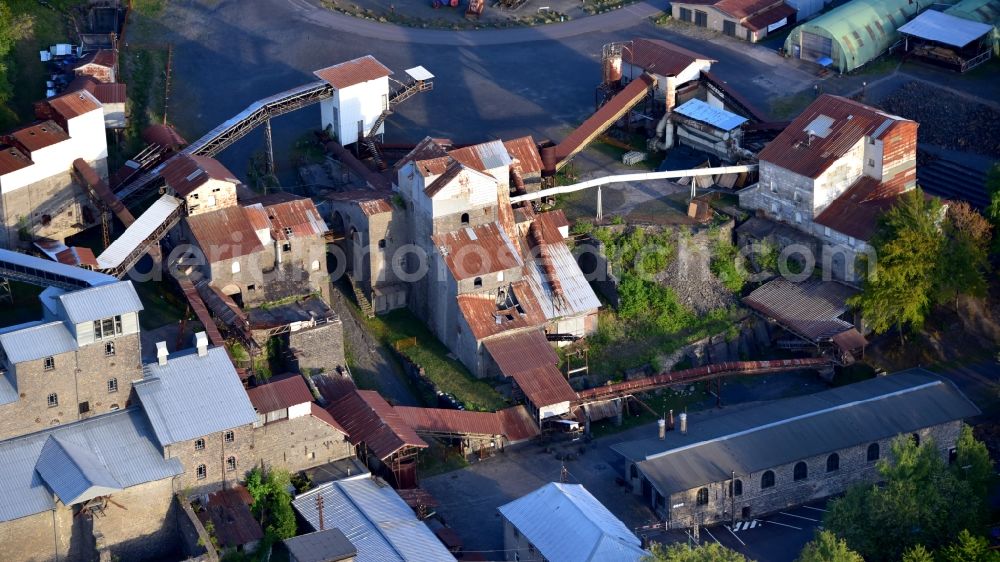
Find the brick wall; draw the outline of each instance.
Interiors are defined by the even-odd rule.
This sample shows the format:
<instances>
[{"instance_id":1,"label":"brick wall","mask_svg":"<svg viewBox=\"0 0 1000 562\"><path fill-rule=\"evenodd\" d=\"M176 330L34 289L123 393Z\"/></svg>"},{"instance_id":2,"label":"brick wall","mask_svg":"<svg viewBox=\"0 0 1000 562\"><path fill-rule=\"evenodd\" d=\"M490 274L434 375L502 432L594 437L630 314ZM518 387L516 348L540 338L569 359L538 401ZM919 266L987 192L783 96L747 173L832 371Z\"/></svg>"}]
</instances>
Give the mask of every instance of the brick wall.
<instances>
[{"instance_id":1,"label":"brick wall","mask_svg":"<svg viewBox=\"0 0 1000 562\"><path fill-rule=\"evenodd\" d=\"M98 342L73 351L53 356L54 368L46 371L44 358L15 365L16 385L20 397L17 402L0 406L0 439L6 439L110 411L113 404L124 409L131 390L131 381L141 378L140 334L130 334L114 338L115 356L105 356L105 342ZM113 378L118 380L118 392L108 393L108 381ZM48 407L48 397L52 393L57 394L58 406ZM82 402L88 402L89 412L81 414L79 409Z\"/></svg>"},{"instance_id":2,"label":"brick wall","mask_svg":"<svg viewBox=\"0 0 1000 562\"><path fill-rule=\"evenodd\" d=\"M165 458L179 458L185 472L176 478L175 489L185 495L206 493L220 489L225 485L241 481L247 471L251 469L257 461L254 450L254 438L252 425L247 425L232 429L234 439L230 444L225 441L226 431L217 432L203 437L204 449L196 449L196 439L169 445L165 451ZM232 456L236 458L236 470L227 470L226 459ZM197 467L205 464L206 472L205 478L198 478Z\"/></svg>"},{"instance_id":3,"label":"brick wall","mask_svg":"<svg viewBox=\"0 0 1000 562\"><path fill-rule=\"evenodd\" d=\"M354 450L344 434L320 419L309 415L290 419L286 419L266 424L253 429L254 447L252 454L258 459L257 466L262 461L265 466L281 468L294 472L353 456Z\"/></svg>"},{"instance_id":4,"label":"brick wall","mask_svg":"<svg viewBox=\"0 0 1000 562\"><path fill-rule=\"evenodd\" d=\"M68 169L27 186L19 188L4 194L0 202L0 247L6 248L27 247L30 243L19 240L18 227L23 224L28 226L30 232L36 236L59 239L81 232L80 223L89 226L95 224L99 219L99 215L94 208L82 187L76 183ZM107 177L106 160L92 163L102 177ZM49 220L48 224L43 223L46 214Z\"/></svg>"},{"instance_id":5,"label":"brick wall","mask_svg":"<svg viewBox=\"0 0 1000 562\"><path fill-rule=\"evenodd\" d=\"M307 329L288 333L289 347L294 354L295 360L294 370L301 372L313 369L317 369L326 372L334 372L337 366L346 365L343 337L343 326L342 321L338 318L326 324Z\"/></svg>"}]
</instances>

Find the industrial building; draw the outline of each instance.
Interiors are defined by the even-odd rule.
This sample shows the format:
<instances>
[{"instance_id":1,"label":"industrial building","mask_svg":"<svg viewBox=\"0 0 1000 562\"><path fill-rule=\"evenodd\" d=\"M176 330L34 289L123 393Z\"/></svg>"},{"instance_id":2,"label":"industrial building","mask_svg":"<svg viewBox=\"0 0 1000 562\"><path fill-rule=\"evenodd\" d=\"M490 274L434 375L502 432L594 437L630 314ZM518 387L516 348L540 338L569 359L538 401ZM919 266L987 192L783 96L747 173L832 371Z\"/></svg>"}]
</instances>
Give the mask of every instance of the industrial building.
<instances>
[{"instance_id":1,"label":"industrial building","mask_svg":"<svg viewBox=\"0 0 1000 562\"><path fill-rule=\"evenodd\" d=\"M796 398L779 400L732 413L683 421L679 431L612 446L626 461L625 476L634 494L641 495L645 503L666 521L667 529L746 520L795 505L841 493L853 484L878 480L877 462L888 454L893 440L900 436L912 436L918 443L933 442L945 461L951 458L964 419L980 414L978 408L949 381L923 369L914 369Z\"/></svg>"},{"instance_id":2,"label":"industrial building","mask_svg":"<svg viewBox=\"0 0 1000 562\"><path fill-rule=\"evenodd\" d=\"M966 72L988 61L993 54L994 46L992 36L995 28L991 25L966 19L934 10L927 10L903 26L898 29L904 40L903 52L907 54L935 64L961 72Z\"/></svg>"},{"instance_id":3,"label":"industrial building","mask_svg":"<svg viewBox=\"0 0 1000 562\"><path fill-rule=\"evenodd\" d=\"M994 56L1000 56L1000 0L962 0L945 10L946 14L967 20L987 24L993 27L990 37Z\"/></svg>"},{"instance_id":4,"label":"industrial building","mask_svg":"<svg viewBox=\"0 0 1000 562\"><path fill-rule=\"evenodd\" d=\"M731 37L752 42L760 41L771 33L793 23L798 13L796 8L782 0L685 0L671 3L671 14L674 19L719 32Z\"/></svg>"},{"instance_id":5,"label":"industrial building","mask_svg":"<svg viewBox=\"0 0 1000 562\"><path fill-rule=\"evenodd\" d=\"M897 29L933 3L928 0L853 0L794 28L785 41L785 51L790 56L836 69L840 73L853 71L880 56L901 39Z\"/></svg>"}]
</instances>

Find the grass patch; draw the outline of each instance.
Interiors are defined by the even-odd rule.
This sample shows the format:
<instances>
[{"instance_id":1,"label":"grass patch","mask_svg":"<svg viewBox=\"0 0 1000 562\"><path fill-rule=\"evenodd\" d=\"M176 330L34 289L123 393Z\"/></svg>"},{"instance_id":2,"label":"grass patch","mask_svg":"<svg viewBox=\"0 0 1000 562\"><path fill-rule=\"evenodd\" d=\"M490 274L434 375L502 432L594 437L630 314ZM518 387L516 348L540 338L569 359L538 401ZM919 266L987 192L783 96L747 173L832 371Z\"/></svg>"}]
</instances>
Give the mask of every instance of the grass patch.
<instances>
[{"instance_id":1,"label":"grass patch","mask_svg":"<svg viewBox=\"0 0 1000 562\"><path fill-rule=\"evenodd\" d=\"M770 107L770 113L772 118L776 120L785 120L794 118L802 112L815 98L815 94L810 88L791 95L772 100Z\"/></svg>"},{"instance_id":2,"label":"grass patch","mask_svg":"<svg viewBox=\"0 0 1000 562\"><path fill-rule=\"evenodd\" d=\"M168 0L133 0L132 7L134 11L144 16L154 17L160 14L165 8Z\"/></svg>"},{"instance_id":3,"label":"grass patch","mask_svg":"<svg viewBox=\"0 0 1000 562\"><path fill-rule=\"evenodd\" d=\"M416 343L399 350L403 355L424 368L426 375L441 391L452 395L469 410L484 411L495 411L507 405L502 396L485 381L474 378L459 361L447 357L449 351L425 326L420 320L407 310L395 310L386 315L366 320L371 331L383 344L392 345L399 341L415 338Z\"/></svg>"},{"instance_id":4,"label":"grass patch","mask_svg":"<svg viewBox=\"0 0 1000 562\"><path fill-rule=\"evenodd\" d=\"M137 47L130 47L120 53L120 66L123 77L122 81L128 84L130 115L121 144L111 151L109 168L114 169L121 166L127 158L139 152L145 145L141 135L148 126L155 123L162 123L165 109L164 105L163 82L166 68L167 54L166 50Z\"/></svg>"},{"instance_id":5,"label":"grass patch","mask_svg":"<svg viewBox=\"0 0 1000 562\"><path fill-rule=\"evenodd\" d=\"M630 404L631 415L623 415L622 425L615 425L614 418L591 424L591 434L595 438L618 433L640 426L654 422L663 414L673 409L675 418L675 425L680 423L677 418L680 412L694 409L699 404L709 398L708 387L707 383L695 383L693 392L687 392L688 385L678 390L667 388L657 392L639 395L639 399L650 408L659 413L656 415L639 405Z\"/></svg>"},{"instance_id":6,"label":"grass patch","mask_svg":"<svg viewBox=\"0 0 1000 562\"><path fill-rule=\"evenodd\" d=\"M418 470L422 478L426 478L440 474L462 469L469 466L467 459L463 456L459 450L455 448L445 447L432 440L430 440L430 447L422 452L418 458Z\"/></svg>"},{"instance_id":7,"label":"grass patch","mask_svg":"<svg viewBox=\"0 0 1000 562\"><path fill-rule=\"evenodd\" d=\"M748 280L748 272L738 249L731 241L719 239L714 243L711 264L711 270L722 282L725 287L734 294L739 294Z\"/></svg>"}]
</instances>

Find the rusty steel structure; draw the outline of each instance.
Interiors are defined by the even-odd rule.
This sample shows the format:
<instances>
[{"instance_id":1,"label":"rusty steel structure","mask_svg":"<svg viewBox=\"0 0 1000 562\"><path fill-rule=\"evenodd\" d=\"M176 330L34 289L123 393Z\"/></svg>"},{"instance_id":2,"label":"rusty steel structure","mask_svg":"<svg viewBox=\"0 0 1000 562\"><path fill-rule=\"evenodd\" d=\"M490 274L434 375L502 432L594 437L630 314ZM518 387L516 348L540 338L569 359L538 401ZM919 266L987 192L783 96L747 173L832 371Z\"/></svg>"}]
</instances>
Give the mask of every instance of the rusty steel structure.
<instances>
[{"instance_id":1,"label":"rusty steel structure","mask_svg":"<svg viewBox=\"0 0 1000 562\"><path fill-rule=\"evenodd\" d=\"M808 358L754 361L739 361L718 363L674 372L667 372L639 379L578 391L576 406L580 406L586 403L620 398L666 386L691 383L733 376L749 376L804 369L825 369L831 366L830 358L821 357L819 358Z\"/></svg>"}]
</instances>

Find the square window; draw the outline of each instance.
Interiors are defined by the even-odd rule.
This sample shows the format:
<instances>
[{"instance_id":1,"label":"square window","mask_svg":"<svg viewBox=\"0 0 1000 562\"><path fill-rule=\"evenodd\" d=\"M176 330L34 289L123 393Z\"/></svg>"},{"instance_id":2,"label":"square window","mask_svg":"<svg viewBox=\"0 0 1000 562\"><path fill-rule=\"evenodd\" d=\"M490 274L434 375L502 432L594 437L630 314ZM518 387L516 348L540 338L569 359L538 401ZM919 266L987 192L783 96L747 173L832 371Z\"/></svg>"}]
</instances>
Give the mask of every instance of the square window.
<instances>
[{"instance_id":1,"label":"square window","mask_svg":"<svg viewBox=\"0 0 1000 562\"><path fill-rule=\"evenodd\" d=\"M196 451L204 450L205 448L205 443L204 439L197 439L194 446Z\"/></svg>"},{"instance_id":2,"label":"square window","mask_svg":"<svg viewBox=\"0 0 1000 562\"><path fill-rule=\"evenodd\" d=\"M54 370L55 366L54 357L49 356L51 357L46 357L44 360L44 369L45 371L49 371Z\"/></svg>"},{"instance_id":3,"label":"square window","mask_svg":"<svg viewBox=\"0 0 1000 562\"><path fill-rule=\"evenodd\" d=\"M86 401L79 403L78 407L79 409L79 413L82 414L88 413L90 409L89 406L89 401Z\"/></svg>"},{"instance_id":4,"label":"square window","mask_svg":"<svg viewBox=\"0 0 1000 562\"><path fill-rule=\"evenodd\" d=\"M386 248L386 240L384 239L382 239L378 241L378 248L382 249Z\"/></svg>"},{"instance_id":5,"label":"square window","mask_svg":"<svg viewBox=\"0 0 1000 562\"><path fill-rule=\"evenodd\" d=\"M291 244L287 242L282 244L282 250L283 252L287 252L291 251Z\"/></svg>"},{"instance_id":6,"label":"square window","mask_svg":"<svg viewBox=\"0 0 1000 562\"><path fill-rule=\"evenodd\" d=\"M58 406L58 397L56 393L52 393L48 395L47 400L47 404L49 408Z\"/></svg>"},{"instance_id":7,"label":"square window","mask_svg":"<svg viewBox=\"0 0 1000 562\"><path fill-rule=\"evenodd\" d=\"M107 342L105 345L105 356L106 356L110 357L115 355L115 346L114 342Z\"/></svg>"},{"instance_id":8,"label":"square window","mask_svg":"<svg viewBox=\"0 0 1000 562\"><path fill-rule=\"evenodd\" d=\"M206 465L202 464L197 467L197 479L205 479L207 476L207 469Z\"/></svg>"},{"instance_id":9,"label":"square window","mask_svg":"<svg viewBox=\"0 0 1000 562\"><path fill-rule=\"evenodd\" d=\"M117 378L113 378L108 380L107 384L108 392L110 393L114 393L118 392L118 383Z\"/></svg>"},{"instance_id":10,"label":"square window","mask_svg":"<svg viewBox=\"0 0 1000 562\"><path fill-rule=\"evenodd\" d=\"M226 443L233 443L235 439L234 432L232 431L227 431L224 435L225 444Z\"/></svg>"},{"instance_id":11,"label":"square window","mask_svg":"<svg viewBox=\"0 0 1000 562\"><path fill-rule=\"evenodd\" d=\"M247 287L248 292L253 292L257 289L256 288L255 284L248 284Z\"/></svg>"},{"instance_id":12,"label":"square window","mask_svg":"<svg viewBox=\"0 0 1000 562\"><path fill-rule=\"evenodd\" d=\"M237 467L237 462L235 457L228 457L226 461L226 470L229 472L235 471Z\"/></svg>"}]
</instances>

